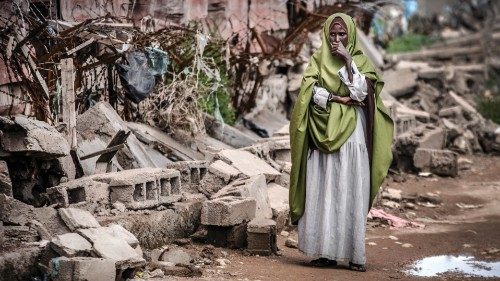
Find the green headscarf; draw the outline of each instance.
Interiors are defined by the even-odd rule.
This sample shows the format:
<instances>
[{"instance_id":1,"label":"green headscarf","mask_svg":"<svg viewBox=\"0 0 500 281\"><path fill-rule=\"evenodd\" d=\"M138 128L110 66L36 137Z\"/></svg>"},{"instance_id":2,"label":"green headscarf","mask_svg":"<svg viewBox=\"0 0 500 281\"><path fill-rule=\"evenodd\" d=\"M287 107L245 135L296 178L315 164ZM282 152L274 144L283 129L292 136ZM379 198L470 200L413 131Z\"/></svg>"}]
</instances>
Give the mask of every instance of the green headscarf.
<instances>
[{"instance_id":1,"label":"green headscarf","mask_svg":"<svg viewBox=\"0 0 500 281\"><path fill-rule=\"evenodd\" d=\"M324 24L321 36L322 40L322 45L312 56L308 66L304 74L298 98L293 109L290 124L290 133L292 164L289 193L290 214L292 223L297 222L304 212L306 189L306 180L307 154L310 140L321 151L325 153L331 153L339 150L355 129L357 114L355 107L333 102L330 102L325 110L311 103L313 88L315 84L325 88L329 91L341 96L349 96L349 91L339 78L338 72L345 64L343 60L331 54L329 39L329 30L333 19L340 17L347 25L348 41L346 48L351 55L359 71L372 81L374 86L375 102L371 172L370 205L378 192L392 161L391 145L393 133L393 122L379 95L384 84L371 62L360 50L356 34L356 27L352 17L342 13L337 13L330 16Z\"/></svg>"}]
</instances>

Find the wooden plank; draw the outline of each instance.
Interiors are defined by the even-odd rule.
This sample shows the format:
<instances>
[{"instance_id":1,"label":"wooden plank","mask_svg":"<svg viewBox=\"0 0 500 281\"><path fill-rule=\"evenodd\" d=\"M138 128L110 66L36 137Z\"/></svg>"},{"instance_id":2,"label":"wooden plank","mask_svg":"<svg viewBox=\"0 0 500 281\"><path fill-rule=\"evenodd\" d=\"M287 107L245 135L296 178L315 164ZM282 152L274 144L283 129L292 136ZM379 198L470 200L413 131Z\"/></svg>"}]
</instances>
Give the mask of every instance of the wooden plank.
<instances>
[{"instance_id":1,"label":"wooden plank","mask_svg":"<svg viewBox=\"0 0 500 281\"><path fill-rule=\"evenodd\" d=\"M49 91L46 82L42 76L39 72L35 63L29 53L28 47L25 45L21 45L21 50L23 54L28 61L28 64L31 70L34 73L37 80L40 84L43 90L43 92L45 100L49 100ZM16 38L18 42L21 42L24 38L18 33Z\"/></svg>"},{"instance_id":2,"label":"wooden plank","mask_svg":"<svg viewBox=\"0 0 500 281\"><path fill-rule=\"evenodd\" d=\"M76 149L77 145L76 132L76 122L75 99L75 88L74 90L75 72L73 63L73 59L70 58L66 59L61 59L61 82L62 96L63 122L67 124L66 130L67 134L66 137L71 149Z\"/></svg>"},{"instance_id":3,"label":"wooden plank","mask_svg":"<svg viewBox=\"0 0 500 281\"><path fill-rule=\"evenodd\" d=\"M70 55L86 47L94 42L95 42L95 38L93 37L76 47L72 49L67 52L67 55Z\"/></svg>"},{"instance_id":4,"label":"wooden plank","mask_svg":"<svg viewBox=\"0 0 500 281\"><path fill-rule=\"evenodd\" d=\"M124 143L117 145L100 150L89 154L79 158L81 159L79 160L84 160L97 156L105 154L112 152L115 152L125 147Z\"/></svg>"}]
</instances>

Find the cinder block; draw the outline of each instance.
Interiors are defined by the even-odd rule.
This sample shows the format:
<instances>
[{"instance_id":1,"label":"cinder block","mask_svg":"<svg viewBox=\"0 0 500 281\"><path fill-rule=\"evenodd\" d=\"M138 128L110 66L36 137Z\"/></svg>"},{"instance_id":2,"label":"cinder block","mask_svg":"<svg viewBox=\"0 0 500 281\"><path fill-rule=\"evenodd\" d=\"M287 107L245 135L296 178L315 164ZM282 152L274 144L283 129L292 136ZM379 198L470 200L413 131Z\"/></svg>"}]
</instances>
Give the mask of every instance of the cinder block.
<instances>
[{"instance_id":1,"label":"cinder block","mask_svg":"<svg viewBox=\"0 0 500 281\"><path fill-rule=\"evenodd\" d=\"M87 281L91 280L96 281L115 281L116 275L115 261L108 259L88 257L75 257L71 258L63 257L60 257L52 259L52 273L51 275L54 281Z\"/></svg>"},{"instance_id":2,"label":"cinder block","mask_svg":"<svg viewBox=\"0 0 500 281\"><path fill-rule=\"evenodd\" d=\"M272 220L268 219L256 218L248 223L247 230L247 241L248 245L247 247L248 251L252 254L266 255L270 255L277 252L276 233L276 223Z\"/></svg>"},{"instance_id":3,"label":"cinder block","mask_svg":"<svg viewBox=\"0 0 500 281\"><path fill-rule=\"evenodd\" d=\"M179 161L177 162L170 163L166 165L166 168L178 170L181 176L181 183L183 191L194 192L198 192L198 186L206 174L208 169L208 165L207 161Z\"/></svg>"},{"instance_id":4,"label":"cinder block","mask_svg":"<svg viewBox=\"0 0 500 281\"><path fill-rule=\"evenodd\" d=\"M237 177L242 173L240 171L228 164L223 161L219 160L215 160L208 168L208 170L215 175L218 176L223 179L225 183L227 183L232 179L233 179Z\"/></svg>"},{"instance_id":5,"label":"cinder block","mask_svg":"<svg viewBox=\"0 0 500 281\"><path fill-rule=\"evenodd\" d=\"M207 231L206 242L215 246L220 247L232 248L234 249L245 248L247 245L247 221L242 223L234 226L207 226Z\"/></svg>"},{"instance_id":6,"label":"cinder block","mask_svg":"<svg viewBox=\"0 0 500 281\"><path fill-rule=\"evenodd\" d=\"M201 217L201 223L205 225L230 226L239 224L245 221L251 220L255 217L256 207L256 203L255 199L230 196L228 197L218 198L208 201L203 202Z\"/></svg>"}]
</instances>

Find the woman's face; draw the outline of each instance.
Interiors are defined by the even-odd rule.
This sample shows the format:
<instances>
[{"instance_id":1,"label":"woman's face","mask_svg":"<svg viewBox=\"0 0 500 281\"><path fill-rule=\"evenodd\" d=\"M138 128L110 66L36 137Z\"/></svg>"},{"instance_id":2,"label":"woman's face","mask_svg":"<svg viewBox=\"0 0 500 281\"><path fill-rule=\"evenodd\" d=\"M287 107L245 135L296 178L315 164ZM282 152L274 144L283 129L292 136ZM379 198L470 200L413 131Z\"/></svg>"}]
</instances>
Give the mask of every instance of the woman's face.
<instances>
[{"instance_id":1,"label":"woman's face","mask_svg":"<svg viewBox=\"0 0 500 281\"><path fill-rule=\"evenodd\" d=\"M330 31L329 38L331 43L335 43L342 42L342 43L346 48L348 41L348 37L347 30L336 20L334 20L331 25L330 27Z\"/></svg>"}]
</instances>

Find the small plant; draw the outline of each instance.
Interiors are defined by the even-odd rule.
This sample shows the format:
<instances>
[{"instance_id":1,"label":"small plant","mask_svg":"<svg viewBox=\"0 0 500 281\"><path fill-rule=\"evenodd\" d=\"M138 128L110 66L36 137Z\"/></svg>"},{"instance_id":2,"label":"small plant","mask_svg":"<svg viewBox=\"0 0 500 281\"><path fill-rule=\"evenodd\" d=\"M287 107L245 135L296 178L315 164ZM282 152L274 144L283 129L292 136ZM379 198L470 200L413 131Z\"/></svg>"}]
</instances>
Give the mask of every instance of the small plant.
<instances>
[{"instance_id":1,"label":"small plant","mask_svg":"<svg viewBox=\"0 0 500 281\"><path fill-rule=\"evenodd\" d=\"M424 46L426 46L435 43L437 39L426 35L414 34L407 34L393 39L389 43L387 49L386 48L387 53L392 53L407 52L420 50Z\"/></svg>"}]
</instances>

